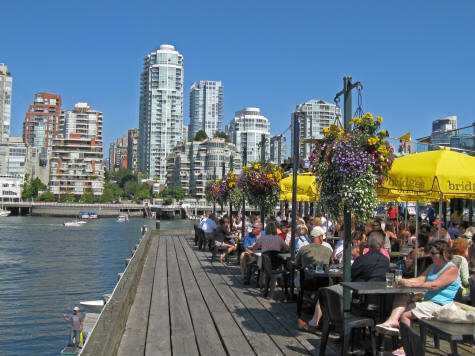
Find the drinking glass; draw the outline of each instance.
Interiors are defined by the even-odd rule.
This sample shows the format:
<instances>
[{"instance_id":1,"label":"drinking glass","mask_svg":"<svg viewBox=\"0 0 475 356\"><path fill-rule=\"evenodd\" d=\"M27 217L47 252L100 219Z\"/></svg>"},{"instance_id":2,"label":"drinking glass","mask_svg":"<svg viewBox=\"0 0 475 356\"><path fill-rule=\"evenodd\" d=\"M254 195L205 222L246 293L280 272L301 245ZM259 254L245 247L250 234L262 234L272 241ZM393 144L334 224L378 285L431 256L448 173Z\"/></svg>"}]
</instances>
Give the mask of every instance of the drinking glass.
<instances>
[{"instance_id":1,"label":"drinking glass","mask_svg":"<svg viewBox=\"0 0 475 356\"><path fill-rule=\"evenodd\" d=\"M387 288L391 288L393 287L394 279L394 274L392 273L386 273L386 286Z\"/></svg>"},{"instance_id":2,"label":"drinking glass","mask_svg":"<svg viewBox=\"0 0 475 356\"><path fill-rule=\"evenodd\" d=\"M395 281L397 285L398 281L402 279L402 271L400 270L396 270L395 273Z\"/></svg>"}]
</instances>

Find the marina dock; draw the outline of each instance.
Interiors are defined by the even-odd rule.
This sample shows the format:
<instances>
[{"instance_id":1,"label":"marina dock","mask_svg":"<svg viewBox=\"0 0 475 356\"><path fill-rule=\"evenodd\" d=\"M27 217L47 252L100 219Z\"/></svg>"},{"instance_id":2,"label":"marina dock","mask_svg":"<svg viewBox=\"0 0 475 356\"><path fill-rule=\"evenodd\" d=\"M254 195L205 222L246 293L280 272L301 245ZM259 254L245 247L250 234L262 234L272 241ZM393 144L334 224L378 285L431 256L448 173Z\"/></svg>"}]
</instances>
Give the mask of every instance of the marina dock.
<instances>
[{"instance_id":1,"label":"marina dock","mask_svg":"<svg viewBox=\"0 0 475 356\"><path fill-rule=\"evenodd\" d=\"M295 355L318 354L320 335L303 332L297 329L296 304L281 301L284 295L277 293L274 299L264 298L261 291L254 286L242 284L236 256L231 256L229 265L224 265L219 262L211 262L211 253L200 251L195 247L190 232L176 231L154 231L146 234L119 282L109 302L105 307L81 355L226 355ZM336 335L331 335L326 354L330 356L341 354ZM459 345L459 354L469 355L471 350L467 345ZM428 348L426 355L437 355L442 351ZM442 340L441 347L448 349Z\"/></svg>"}]
</instances>

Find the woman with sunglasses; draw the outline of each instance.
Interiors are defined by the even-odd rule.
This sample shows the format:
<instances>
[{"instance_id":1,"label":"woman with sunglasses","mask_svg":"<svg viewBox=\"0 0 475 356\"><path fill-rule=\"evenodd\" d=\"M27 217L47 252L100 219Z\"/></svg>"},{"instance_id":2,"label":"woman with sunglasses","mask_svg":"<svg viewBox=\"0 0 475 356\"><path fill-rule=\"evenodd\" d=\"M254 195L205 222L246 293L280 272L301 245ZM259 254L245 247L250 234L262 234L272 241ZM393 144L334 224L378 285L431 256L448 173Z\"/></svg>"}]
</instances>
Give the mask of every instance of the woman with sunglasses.
<instances>
[{"instance_id":1,"label":"woman with sunglasses","mask_svg":"<svg viewBox=\"0 0 475 356\"><path fill-rule=\"evenodd\" d=\"M384 323L377 325L377 329L381 329L394 332L398 332L399 323L404 321L408 326L413 318L430 318L445 305L453 301L456 295L460 285L460 279L457 268L451 260L453 255L452 250L446 241L438 240L430 245L430 254L433 263L419 277L399 280L398 285L406 287L418 287L428 289L425 293L422 301L409 304L410 300L409 295L398 294L394 301L394 307L390 316ZM402 354L405 352L399 353L397 349L393 354Z\"/></svg>"}]
</instances>

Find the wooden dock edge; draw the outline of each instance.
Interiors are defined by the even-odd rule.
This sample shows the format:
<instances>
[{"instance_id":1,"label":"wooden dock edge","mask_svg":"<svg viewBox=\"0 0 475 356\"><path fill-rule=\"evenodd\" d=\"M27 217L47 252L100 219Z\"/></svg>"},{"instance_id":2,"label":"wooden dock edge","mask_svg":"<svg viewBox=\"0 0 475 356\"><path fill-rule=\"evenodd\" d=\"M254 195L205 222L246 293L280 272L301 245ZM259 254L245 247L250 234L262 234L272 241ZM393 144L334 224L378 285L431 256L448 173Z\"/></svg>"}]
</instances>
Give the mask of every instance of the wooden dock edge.
<instances>
[{"instance_id":1,"label":"wooden dock edge","mask_svg":"<svg viewBox=\"0 0 475 356\"><path fill-rule=\"evenodd\" d=\"M149 249L152 236L160 234L159 230L150 230L144 236L120 279L116 285L109 301L104 307L92 331L88 337L84 346L80 353L83 356L95 356L100 355L105 356L112 355L116 355L131 307L134 301L138 282L140 279L145 260Z\"/></svg>"}]
</instances>

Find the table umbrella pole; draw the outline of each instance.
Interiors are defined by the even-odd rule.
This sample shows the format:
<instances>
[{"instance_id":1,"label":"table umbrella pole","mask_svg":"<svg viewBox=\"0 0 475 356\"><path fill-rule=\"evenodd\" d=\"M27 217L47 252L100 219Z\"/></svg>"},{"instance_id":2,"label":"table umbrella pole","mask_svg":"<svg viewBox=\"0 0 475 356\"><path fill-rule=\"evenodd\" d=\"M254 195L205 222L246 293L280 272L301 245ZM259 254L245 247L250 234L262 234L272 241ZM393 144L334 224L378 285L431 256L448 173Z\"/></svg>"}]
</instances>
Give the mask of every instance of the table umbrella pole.
<instances>
[{"instance_id":1,"label":"table umbrella pole","mask_svg":"<svg viewBox=\"0 0 475 356\"><path fill-rule=\"evenodd\" d=\"M417 199L416 204L416 231L415 236L416 234L415 248L415 252L414 271L414 277L417 277L417 268L418 250L418 240L419 222L418 216L419 214L419 202Z\"/></svg>"},{"instance_id":2,"label":"table umbrella pole","mask_svg":"<svg viewBox=\"0 0 475 356\"><path fill-rule=\"evenodd\" d=\"M405 229L407 232L407 218L408 220L407 214L408 204L408 200L406 200L405 209L404 208L405 216Z\"/></svg>"},{"instance_id":3,"label":"table umbrella pole","mask_svg":"<svg viewBox=\"0 0 475 356\"><path fill-rule=\"evenodd\" d=\"M442 222L441 218L442 214L443 194L441 191L440 195L439 210L439 214L438 235L438 240L442 239L441 238L441 226Z\"/></svg>"}]
</instances>

